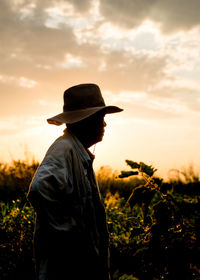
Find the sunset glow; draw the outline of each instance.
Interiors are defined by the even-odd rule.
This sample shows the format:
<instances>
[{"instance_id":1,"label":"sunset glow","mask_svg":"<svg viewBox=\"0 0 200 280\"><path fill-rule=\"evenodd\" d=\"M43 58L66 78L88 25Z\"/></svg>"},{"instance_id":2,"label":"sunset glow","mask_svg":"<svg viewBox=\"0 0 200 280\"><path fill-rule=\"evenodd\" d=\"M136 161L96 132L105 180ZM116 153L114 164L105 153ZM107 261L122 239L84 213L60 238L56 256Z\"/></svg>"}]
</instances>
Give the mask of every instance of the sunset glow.
<instances>
[{"instance_id":1,"label":"sunset glow","mask_svg":"<svg viewBox=\"0 0 200 280\"><path fill-rule=\"evenodd\" d=\"M1 57L0 84L1 93L0 112L1 116L0 123L0 157L2 162L24 157L24 151L41 161L52 142L61 134L65 126L57 127L46 123L47 118L62 112L64 90L76 84L90 82L99 84L106 103L124 108L122 113L106 116L107 124L104 141L96 145L94 166L96 171L103 165L108 165L115 170L126 169L125 159L143 161L156 167L159 175L166 176L169 169L186 167L192 162L198 169L200 162L200 128L199 124L200 118L200 4L200 0L156 1L92 0L70 1L2 0L0 4L1 38L0 53Z\"/></svg>"}]
</instances>

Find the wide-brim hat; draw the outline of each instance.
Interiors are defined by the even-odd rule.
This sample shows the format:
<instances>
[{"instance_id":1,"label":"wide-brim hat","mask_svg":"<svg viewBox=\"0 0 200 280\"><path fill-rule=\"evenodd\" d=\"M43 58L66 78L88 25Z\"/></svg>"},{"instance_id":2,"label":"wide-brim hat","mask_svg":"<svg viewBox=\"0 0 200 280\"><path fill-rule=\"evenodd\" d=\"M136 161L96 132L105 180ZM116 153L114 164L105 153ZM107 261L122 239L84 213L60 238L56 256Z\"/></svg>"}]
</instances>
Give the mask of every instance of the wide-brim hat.
<instances>
[{"instance_id":1,"label":"wide-brim hat","mask_svg":"<svg viewBox=\"0 0 200 280\"><path fill-rule=\"evenodd\" d=\"M64 92L64 101L63 112L53 117L47 119L49 124L60 125L64 123L69 123L69 124L81 121L100 111L104 111L106 115L107 114L116 113L124 110L116 106L106 106L99 87L95 84L82 84L71 87Z\"/></svg>"}]
</instances>

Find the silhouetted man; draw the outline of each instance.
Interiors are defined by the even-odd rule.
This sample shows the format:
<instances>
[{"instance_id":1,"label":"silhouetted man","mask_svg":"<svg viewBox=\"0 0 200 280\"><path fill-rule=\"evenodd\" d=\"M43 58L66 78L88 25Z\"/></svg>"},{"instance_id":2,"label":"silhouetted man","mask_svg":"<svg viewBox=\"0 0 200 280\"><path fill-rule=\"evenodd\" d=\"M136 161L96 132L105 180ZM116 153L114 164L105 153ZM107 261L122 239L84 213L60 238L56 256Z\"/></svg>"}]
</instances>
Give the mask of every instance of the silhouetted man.
<instances>
[{"instance_id":1,"label":"silhouetted man","mask_svg":"<svg viewBox=\"0 0 200 280\"><path fill-rule=\"evenodd\" d=\"M32 181L29 192L28 197L37 214L36 227L34 241L37 279L42 280L72 279L103 280L109 279L109 260L108 247L109 239L106 221L105 210L101 200L99 190L93 170L92 164L94 157L87 148L102 140L105 126L104 118L105 114L120 112L123 110L115 106L106 106L98 86L94 84L82 84L68 89L64 92L64 102L63 113L55 116L47 120L50 124L60 125L66 122L67 127L64 132L64 135L58 138L51 146L47 152Z\"/></svg>"}]
</instances>

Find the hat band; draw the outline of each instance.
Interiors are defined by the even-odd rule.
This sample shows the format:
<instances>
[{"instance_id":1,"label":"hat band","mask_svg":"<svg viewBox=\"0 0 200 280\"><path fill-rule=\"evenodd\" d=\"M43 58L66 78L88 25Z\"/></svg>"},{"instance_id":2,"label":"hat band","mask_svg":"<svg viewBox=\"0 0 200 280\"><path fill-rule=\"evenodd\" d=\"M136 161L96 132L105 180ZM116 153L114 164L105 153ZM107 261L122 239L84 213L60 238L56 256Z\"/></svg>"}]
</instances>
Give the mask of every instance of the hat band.
<instances>
[{"instance_id":1,"label":"hat band","mask_svg":"<svg viewBox=\"0 0 200 280\"><path fill-rule=\"evenodd\" d=\"M63 106L63 112L74 111L82 110L97 107L104 107L106 106L104 102L100 102L97 104L93 104L93 106L89 105L91 106L76 106L75 108L71 107L70 107L66 105Z\"/></svg>"}]
</instances>

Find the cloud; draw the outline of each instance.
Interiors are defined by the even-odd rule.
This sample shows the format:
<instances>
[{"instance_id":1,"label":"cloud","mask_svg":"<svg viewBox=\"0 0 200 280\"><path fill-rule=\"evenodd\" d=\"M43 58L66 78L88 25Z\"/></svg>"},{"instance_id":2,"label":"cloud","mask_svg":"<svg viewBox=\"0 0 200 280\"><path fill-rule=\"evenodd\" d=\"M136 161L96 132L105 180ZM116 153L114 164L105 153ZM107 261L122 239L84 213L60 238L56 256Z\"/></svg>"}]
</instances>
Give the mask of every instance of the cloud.
<instances>
[{"instance_id":1,"label":"cloud","mask_svg":"<svg viewBox=\"0 0 200 280\"><path fill-rule=\"evenodd\" d=\"M16 116L9 116L7 115L6 117L1 119L0 122L0 132L2 136L4 136L12 134L21 135L19 134L23 132L21 131L26 131L30 129L31 128L40 126L42 118L40 117L32 117L28 119L25 119L21 116L20 115Z\"/></svg>"},{"instance_id":2,"label":"cloud","mask_svg":"<svg viewBox=\"0 0 200 280\"><path fill-rule=\"evenodd\" d=\"M62 26L58 29L49 28L45 26L45 21L47 16L44 10L40 10L38 6L36 6L32 15L21 19L20 10L21 9L15 10L12 7L13 1L1 1L0 11L1 21L1 26L5 26L1 32L1 52L4 52L4 61L6 65L9 58L9 53L14 62L14 58L19 56L28 62L41 63L46 63L48 58L48 64L50 64L62 58L67 50L74 47L75 43L72 28L67 26Z\"/></svg>"},{"instance_id":3,"label":"cloud","mask_svg":"<svg viewBox=\"0 0 200 280\"><path fill-rule=\"evenodd\" d=\"M0 2L0 16L1 32L0 61L1 75L0 79L1 101L1 115L5 115L10 113L14 114L26 114L34 113L35 109L32 104L36 99L48 96L50 100L52 95L55 93L54 89L57 88L57 83L53 84L53 82L56 78L56 65L59 61L63 62L65 58L66 53L77 48L77 44L74 37L72 28L68 26L60 26L59 29L53 29L45 26L46 14L44 9L55 1L40 1L36 2L32 1L3 1ZM40 11L39 6L43 5ZM52 85L51 83L52 76Z\"/></svg>"},{"instance_id":4,"label":"cloud","mask_svg":"<svg viewBox=\"0 0 200 280\"><path fill-rule=\"evenodd\" d=\"M113 22L117 24L125 27L132 28L139 26L147 17L148 12L151 8L155 1L153 0L135 0L137 1L121 0L117 1L111 0L101 0L100 3L100 10L103 16L109 21Z\"/></svg>"},{"instance_id":5,"label":"cloud","mask_svg":"<svg viewBox=\"0 0 200 280\"><path fill-rule=\"evenodd\" d=\"M109 21L113 22L118 25L127 28L135 28L140 25L146 20L151 20L159 24L163 32L173 32L179 30L187 30L196 27L200 27L200 4L199 0L193 0L189 1L185 0L167 0L169 1L163 0L158 1L156 0L136 0L138 1L120 0L116 1L112 0L100 0L100 9L103 16Z\"/></svg>"},{"instance_id":6,"label":"cloud","mask_svg":"<svg viewBox=\"0 0 200 280\"><path fill-rule=\"evenodd\" d=\"M81 58L79 65L74 65L74 67L68 68L56 68L54 72L49 71L49 76L45 77L51 80L51 84L55 81L57 83L65 81L66 85L69 84L85 82L94 82L99 84L103 89L115 91L117 94L122 90L134 90L145 91L147 90L156 84L161 80L166 78L165 70L167 63L167 56L154 56L147 53L137 52L133 54L119 51L111 51L104 53L96 46L88 44L84 44L80 49L77 57Z\"/></svg>"},{"instance_id":7,"label":"cloud","mask_svg":"<svg viewBox=\"0 0 200 280\"><path fill-rule=\"evenodd\" d=\"M156 1L156 3L152 10L151 15L152 13L152 19L160 23L162 28L163 32L172 32L182 30L187 30L191 29L195 27L200 27L200 2L197 0L193 0L189 1L185 0L170 0L166 1L162 0L163 1Z\"/></svg>"},{"instance_id":8,"label":"cloud","mask_svg":"<svg viewBox=\"0 0 200 280\"><path fill-rule=\"evenodd\" d=\"M105 83L109 83L110 79L110 89L115 89L118 93L120 89L131 90L147 91L149 87L153 86L155 84L166 76L164 72L166 65L167 61L165 56L152 56L142 52L136 52L134 55L130 54L128 55L121 52L114 51L104 56L104 58L106 71L103 71L101 74Z\"/></svg>"},{"instance_id":9,"label":"cloud","mask_svg":"<svg viewBox=\"0 0 200 280\"><path fill-rule=\"evenodd\" d=\"M198 105L198 99L194 91L187 95L188 85L184 85L178 89L177 85L171 83L177 79L175 75L180 70L193 66L193 62L198 55L197 32L189 39L181 35L163 36L153 24L146 24L144 28L132 29L148 18L156 19L156 8L167 15L171 10L167 3L152 0L128 1L100 1L100 12L98 8L98 1L20 1L2 0L0 4L1 38L0 54L1 58L0 65L2 70L0 78L0 88L3 99L1 103L1 115L12 114L33 115L40 114L45 110L45 114L58 113L62 110L62 95L64 90L74 84L92 82L99 84L102 90L109 90L119 95L121 91L129 92L144 92L149 98L156 96L163 98L169 97L189 105L191 110L195 109L195 100ZM37 104L38 100L46 100L55 106L45 106L43 101ZM172 84L168 87L164 86L158 87L164 80ZM138 104L138 112L147 110L142 104ZM160 103L148 108L149 112L160 106ZM167 17L162 25L169 26ZM174 1L171 5L175 8L178 2ZM47 24L51 19L51 26Z\"/></svg>"},{"instance_id":10,"label":"cloud","mask_svg":"<svg viewBox=\"0 0 200 280\"><path fill-rule=\"evenodd\" d=\"M65 58L63 62L62 63L58 63L58 66L60 66L66 69L75 68L85 67L84 66L83 62L80 57L76 57L72 55L69 53L65 55Z\"/></svg>"},{"instance_id":11,"label":"cloud","mask_svg":"<svg viewBox=\"0 0 200 280\"><path fill-rule=\"evenodd\" d=\"M166 97L167 98L171 99L176 105L176 103L181 104L179 105L188 109L184 112L186 113L191 113L189 114L196 113L194 112L199 113L200 107L200 87L198 86L195 88L190 87L190 84L184 86L184 82L183 85L176 85L172 83L171 85L158 87L153 88L149 93L149 97L152 96L158 96L162 97L163 95L163 103ZM173 109L173 104L172 107Z\"/></svg>"},{"instance_id":12,"label":"cloud","mask_svg":"<svg viewBox=\"0 0 200 280\"><path fill-rule=\"evenodd\" d=\"M150 95L144 92L128 91L122 91L117 95L109 91L105 91L105 98L109 104L114 104L119 106L124 109L123 116L126 120L128 118L139 119L155 120L172 119L176 119L180 118L189 112L187 107L179 101L169 97L167 98L163 96Z\"/></svg>"}]
</instances>

